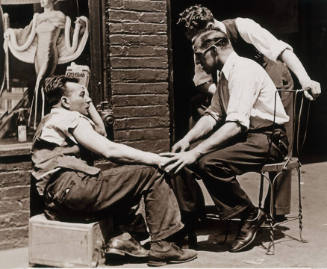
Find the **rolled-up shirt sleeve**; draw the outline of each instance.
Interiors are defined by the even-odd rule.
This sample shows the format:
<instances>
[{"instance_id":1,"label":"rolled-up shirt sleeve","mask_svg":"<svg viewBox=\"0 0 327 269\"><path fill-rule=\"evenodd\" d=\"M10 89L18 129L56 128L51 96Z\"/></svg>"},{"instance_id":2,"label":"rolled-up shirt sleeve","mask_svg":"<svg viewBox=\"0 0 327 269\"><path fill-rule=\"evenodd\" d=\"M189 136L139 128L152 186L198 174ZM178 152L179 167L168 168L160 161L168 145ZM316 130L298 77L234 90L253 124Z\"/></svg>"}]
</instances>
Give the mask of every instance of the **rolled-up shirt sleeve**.
<instances>
[{"instance_id":1,"label":"rolled-up shirt sleeve","mask_svg":"<svg viewBox=\"0 0 327 269\"><path fill-rule=\"evenodd\" d=\"M247 129L249 129L251 111L257 98L259 93L260 85L262 83L261 79L257 75L257 69L252 67L247 68L241 65L234 69L230 74L228 81L228 86L230 95L228 104L226 112L226 122L236 122Z\"/></svg>"},{"instance_id":2,"label":"rolled-up shirt sleeve","mask_svg":"<svg viewBox=\"0 0 327 269\"><path fill-rule=\"evenodd\" d=\"M218 90L216 90L211 100L211 104L210 105L205 111L205 115L209 115L214 118L217 122L221 121L225 118L224 115L222 107L220 105Z\"/></svg>"},{"instance_id":3,"label":"rolled-up shirt sleeve","mask_svg":"<svg viewBox=\"0 0 327 269\"><path fill-rule=\"evenodd\" d=\"M238 18L234 21L241 37L248 43L253 45L260 52L268 58L275 62L282 52L287 49L293 50L291 46L283 41L279 40L267 30L260 26L259 24L252 20L247 18Z\"/></svg>"}]
</instances>

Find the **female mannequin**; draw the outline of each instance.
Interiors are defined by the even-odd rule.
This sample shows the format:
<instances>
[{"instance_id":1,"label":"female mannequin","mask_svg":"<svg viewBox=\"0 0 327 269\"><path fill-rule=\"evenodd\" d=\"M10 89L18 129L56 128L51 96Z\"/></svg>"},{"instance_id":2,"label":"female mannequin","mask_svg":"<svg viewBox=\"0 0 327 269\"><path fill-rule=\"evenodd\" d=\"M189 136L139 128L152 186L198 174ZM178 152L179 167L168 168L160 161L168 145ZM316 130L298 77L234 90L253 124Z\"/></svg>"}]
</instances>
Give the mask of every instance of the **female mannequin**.
<instances>
[{"instance_id":1,"label":"female mannequin","mask_svg":"<svg viewBox=\"0 0 327 269\"><path fill-rule=\"evenodd\" d=\"M71 19L62 12L54 9L55 3L63 0L41 0L40 3L43 9L43 13L35 13L31 22L28 26L23 29L14 29L10 28L6 30L4 36L10 50L15 57L22 61L30 63L34 63L35 69L37 75L34 92L28 124L30 125L34 107L34 118L33 127L35 130L38 117L38 98L41 91L42 105L41 117L44 117L44 93L40 86L45 78L53 74L56 68L57 64L63 64L75 60L82 53L88 38L88 20L85 16L77 17L71 43Z\"/></svg>"}]
</instances>

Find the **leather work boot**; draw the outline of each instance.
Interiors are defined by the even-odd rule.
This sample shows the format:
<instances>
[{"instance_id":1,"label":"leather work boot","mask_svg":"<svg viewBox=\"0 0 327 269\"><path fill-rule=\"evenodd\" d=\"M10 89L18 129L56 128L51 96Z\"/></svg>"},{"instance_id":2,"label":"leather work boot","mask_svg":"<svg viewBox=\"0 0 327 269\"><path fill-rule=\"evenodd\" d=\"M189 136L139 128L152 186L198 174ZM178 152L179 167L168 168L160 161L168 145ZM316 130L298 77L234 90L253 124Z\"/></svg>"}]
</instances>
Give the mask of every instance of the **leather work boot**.
<instances>
[{"instance_id":1,"label":"leather work boot","mask_svg":"<svg viewBox=\"0 0 327 269\"><path fill-rule=\"evenodd\" d=\"M161 241L151 242L151 246L148 258L148 266L162 266L168 264L176 264L191 261L197 258L197 253L195 250L187 249L182 249L175 244L171 242L163 241L164 240Z\"/></svg>"},{"instance_id":2,"label":"leather work boot","mask_svg":"<svg viewBox=\"0 0 327 269\"><path fill-rule=\"evenodd\" d=\"M257 232L261 225L265 220L265 213L260 209L255 209L249 213L247 217L243 222L238 235L232 245L232 248L228 251L233 252L238 252L243 250L251 244L254 240Z\"/></svg>"},{"instance_id":3,"label":"leather work boot","mask_svg":"<svg viewBox=\"0 0 327 269\"><path fill-rule=\"evenodd\" d=\"M197 247L197 237L196 233L193 228L187 225L184 225L184 228L176 233L172 236L168 238L166 238L166 241L175 243L178 247L186 249L192 248L190 249L196 249Z\"/></svg>"},{"instance_id":4,"label":"leather work boot","mask_svg":"<svg viewBox=\"0 0 327 269\"><path fill-rule=\"evenodd\" d=\"M110 239L107 245L106 251L106 254L110 254L123 255L121 256L127 255L135 257L148 257L148 255L149 251L143 248L138 241L135 240L130 234L125 232L125 233Z\"/></svg>"}]
</instances>

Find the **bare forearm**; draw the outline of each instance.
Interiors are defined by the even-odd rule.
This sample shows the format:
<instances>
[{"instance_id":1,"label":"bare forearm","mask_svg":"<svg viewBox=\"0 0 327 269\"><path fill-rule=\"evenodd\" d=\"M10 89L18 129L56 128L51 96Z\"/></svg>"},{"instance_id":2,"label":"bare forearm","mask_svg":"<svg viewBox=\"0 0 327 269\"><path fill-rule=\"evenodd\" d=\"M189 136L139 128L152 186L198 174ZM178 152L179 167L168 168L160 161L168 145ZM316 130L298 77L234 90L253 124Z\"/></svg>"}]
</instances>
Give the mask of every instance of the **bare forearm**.
<instances>
[{"instance_id":1,"label":"bare forearm","mask_svg":"<svg viewBox=\"0 0 327 269\"><path fill-rule=\"evenodd\" d=\"M229 140L241 132L241 126L238 124L234 122L228 122L223 125L207 139L205 140L192 150L199 157L208 153L220 147Z\"/></svg>"},{"instance_id":2,"label":"bare forearm","mask_svg":"<svg viewBox=\"0 0 327 269\"><path fill-rule=\"evenodd\" d=\"M108 159L119 162L126 163L134 163L150 165L155 165L159 166L162 159L159 155L154 153L142 151L128 146L123 144L113 142L106 138L105 136L101 135L94 130L91 125L87 120L83 120L73 131L73 135L78 143L90 151L102 156Z\"/></svg>"},{"instance_id":3,"label":"bare forearm","mask_svg":"<svg viewBox=\"0 0 327 269\"><path fill-rule=\"evenodd\" d=\"M208 115L206 115L200 118L200 119L191 130L187 133L183 139L184 139L190 143L195 141L212 131L215 125L216 125L216 121L210 116Z\"/></svg>"},{"instance_id":4,"label":"bare forearm","mask_svg":"<svg viewBox=\"0 0 327 269\"><path fill-rule=\"evenodd\" d=\"M108 139L104 136L96 132L92 129L85 125L84 126L80 125L74 130L73 135L82 146L95 153L113 161L124 163L134 163L150 165L158 165L160 160L160 156L156 154L149 152L145 152L128 146L123 144L113 142Z\"/></svg>"},{"instance_id":5,"label":"bare forearm","mask_svg":"<svg viewBox=\"0 0 327 269\"><path fill-rule=\"evenodd\" d=\"M194 163L202 156L214 150L218 149L229 140L241 132L241 127L238 123L232 122L228 122L221 127L208 138L191 150L187 151L182 151L177 153L173 153L173 154L169 160L162 165L163 169L168 173L172 172L177 173L185 166L190 165Z\"/></svg>"},{"instance_id":6,"label":"bare forearm","mask_svg":"<svg viewBox=\"0 0 327 269\"><path fill-rule=\"evenodd\" d=\"M304 94L307 99L311 101L315 100L321 93L321 86L319 82L315 81L310 78L302 64L296 55L291 51L287 49L280 55L280 57L297 77L301 85L302 89L305 89Z\"/></svg>"},{"instance_id":7,"label":"bare forearm","mask_svg":"<svg viewBox=\"0 0 327 269\"><path fill-rule=\"evenodd\" d=\"M107 158L118 162L127 163L136 163L148 165L153 165L158 166L160 162L160 158L157 154L149 152L142 151L128 146L123 144L113 143L113 141L108 150Z\"/></svg>"},{"instance_id":8,"label":"bare forearm","mask_svg":"<svg viewBox=\"0 0 327 269\"><path fill-rule=\"evenodd\" d=\"M101 117L95 107L92 101L90 104L89 111L89 115L93 122L95 123L96 127L96 131L102 135L105 135L106 137L106 132L104 123Z\"/></svg>"},{"instance_id":9,"label":"bare forearm","mask_svg":"<svg viewBox=\"0 0 327 269\"><path fill-rule=\"evenodd\" d=\"M298 79L301 85L305 84L307 82L305 81L310 81L310 78L301 62L298 57L294 54L294 52L288 49L287 49L283 51L280 56L281 59L296 76Z\"/></svg>"}]
</instances>

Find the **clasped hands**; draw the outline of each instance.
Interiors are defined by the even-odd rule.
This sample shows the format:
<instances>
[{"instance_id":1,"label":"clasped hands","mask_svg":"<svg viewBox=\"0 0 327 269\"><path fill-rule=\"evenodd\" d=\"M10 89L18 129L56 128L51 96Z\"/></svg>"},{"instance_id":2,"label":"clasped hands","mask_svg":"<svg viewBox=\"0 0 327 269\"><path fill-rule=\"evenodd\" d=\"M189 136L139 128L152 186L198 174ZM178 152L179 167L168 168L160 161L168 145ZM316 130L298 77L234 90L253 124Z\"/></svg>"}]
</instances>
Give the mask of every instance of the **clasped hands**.
<instances>
[{"instance_id":1,"label":"clasped hands","mask_svg":"<svg viewBox=\"0 0 327 269\"><path fill-rule=\"evenodd\" d=\"M185 140L182 139L173 146L171 152L166 152L158 154L162 157L162 161L159 165L159 168L163 170L164 172L169 173L178 173L182 168L195 162L199 158L199 154L194 150L188 150L190 146L189 142Z\"/></svg>"}]
</instances>

